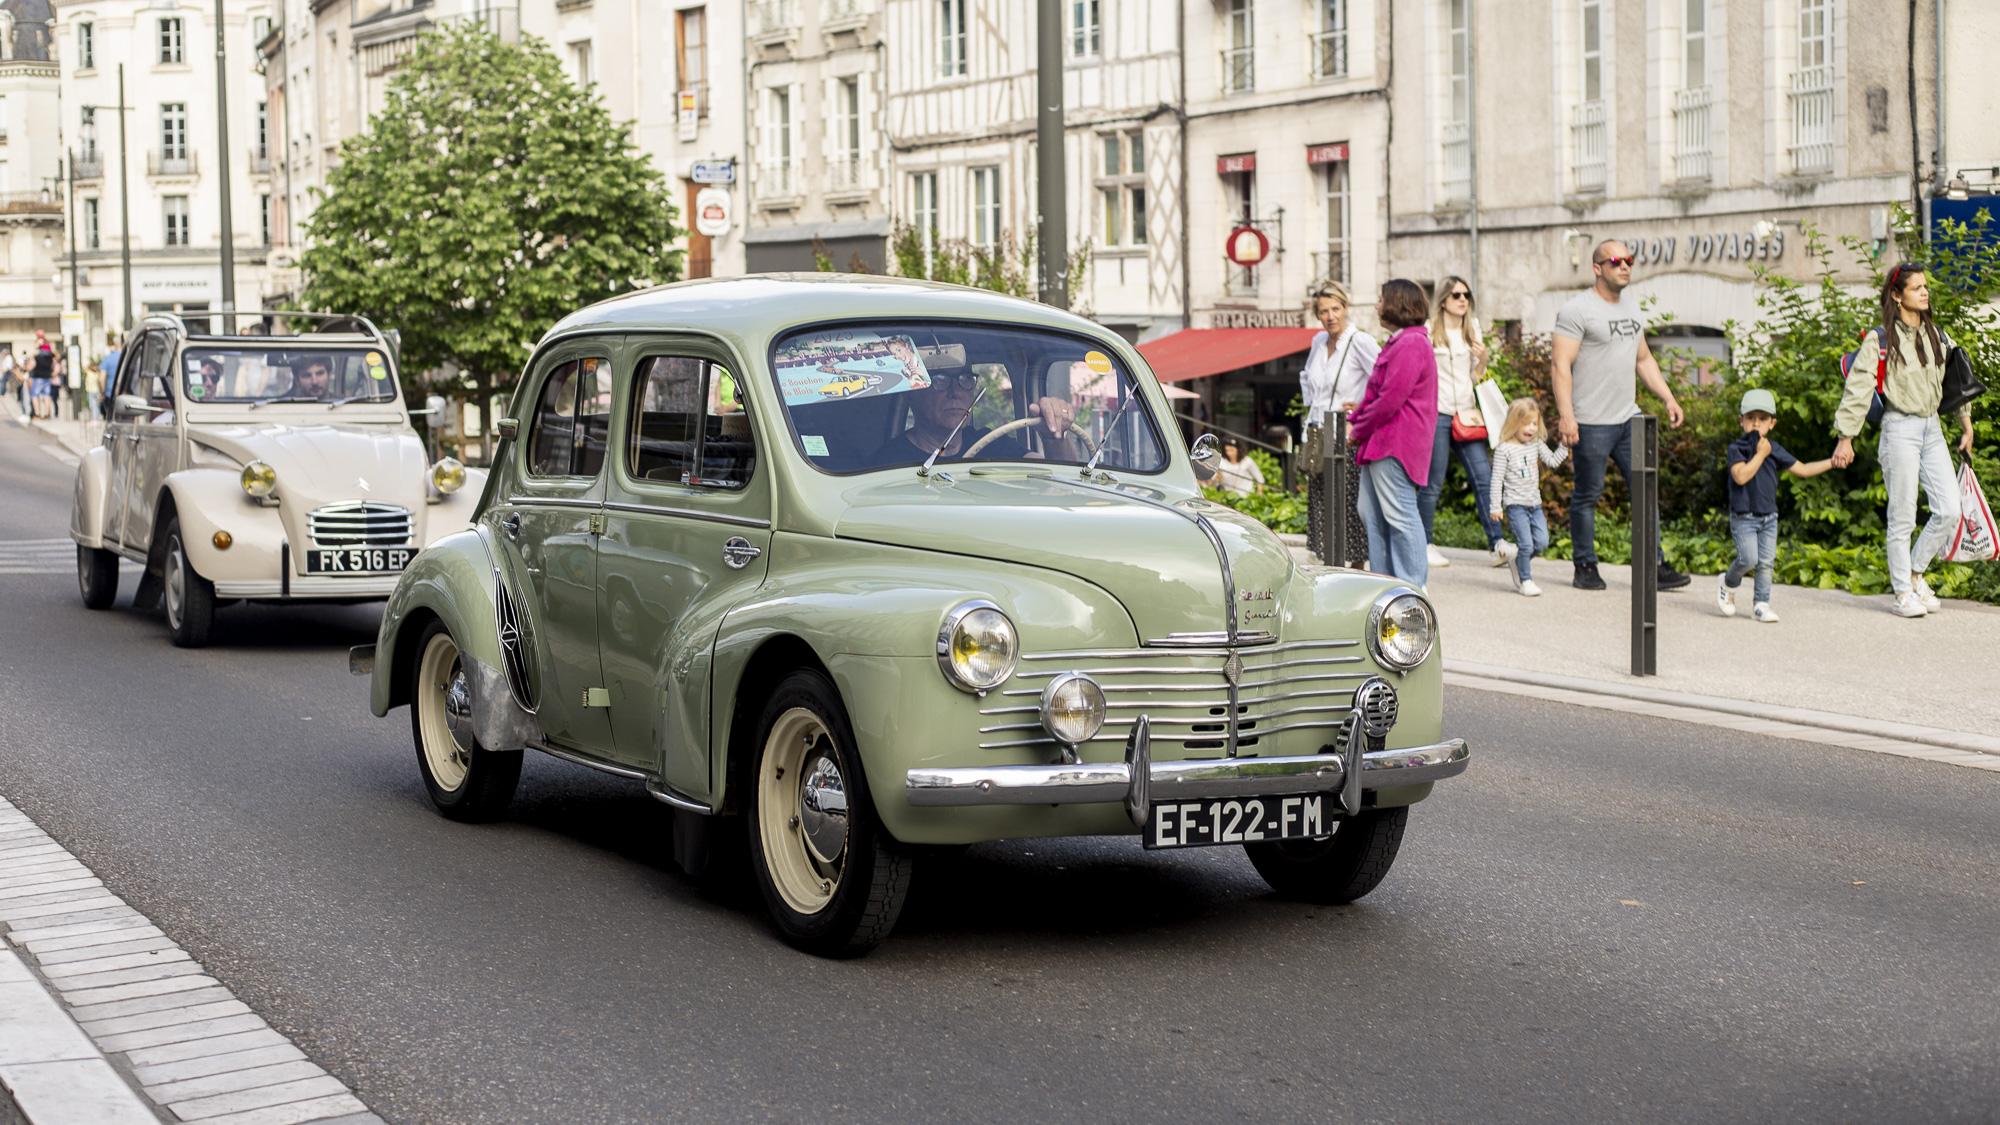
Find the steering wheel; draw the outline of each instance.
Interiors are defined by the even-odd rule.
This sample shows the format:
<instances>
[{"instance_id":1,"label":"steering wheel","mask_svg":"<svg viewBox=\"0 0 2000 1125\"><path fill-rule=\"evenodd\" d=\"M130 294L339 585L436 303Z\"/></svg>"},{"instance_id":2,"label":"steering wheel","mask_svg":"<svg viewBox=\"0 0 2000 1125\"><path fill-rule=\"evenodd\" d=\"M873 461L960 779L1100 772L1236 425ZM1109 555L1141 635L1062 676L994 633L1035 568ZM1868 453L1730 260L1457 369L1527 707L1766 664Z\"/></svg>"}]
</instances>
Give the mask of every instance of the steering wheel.
<instances>
[{"instance_id":1,"label":"steering wheel","mask_svg":"<svg viewBox=\"0 0 2000 1125\"><path fill-rule=\"evenodd\" d=\"M964 451L961 456L969 458L975 455L999 438L1015 431L1042 423L1042 418L1030 416L1016 419L994 428ZM1070 430L1082 443L1087 456L1095 453L1095 447L1091 441L1087 431L1072 419Z\"/></svg>"}]
</instances>

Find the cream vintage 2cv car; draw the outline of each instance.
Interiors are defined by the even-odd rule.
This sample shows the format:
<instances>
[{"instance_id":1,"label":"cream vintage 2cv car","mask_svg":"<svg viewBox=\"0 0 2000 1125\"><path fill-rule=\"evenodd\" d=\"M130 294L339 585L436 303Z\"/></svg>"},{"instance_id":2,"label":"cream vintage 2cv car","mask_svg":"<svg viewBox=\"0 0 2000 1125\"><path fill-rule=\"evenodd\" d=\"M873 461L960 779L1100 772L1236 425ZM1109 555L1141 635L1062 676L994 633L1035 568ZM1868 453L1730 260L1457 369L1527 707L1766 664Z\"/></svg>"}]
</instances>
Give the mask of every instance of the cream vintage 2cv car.
<instances>
[{"instance_id":1,"label":"cream vintage 2cv car","mask_svg":"<svg viewBox=\"0 0 2000 1125\"><path fill-rule=\"evenodd\" d=\"M437 536L466 529L485 475L447 457L431 464L399 393L393 339L359 316L247 312L235 313L234 324L154 314L125 343L101 447L89 450L78 467L72 517L81 596L91 609L109 608L116 596L121 557L145 566L134 600L140 609L163 605L174 644L189 648L207 643L216 608L236 602L353 602L385 599L416 552ZM304 325L302 335L271 335L289 325Z\"/></svg>"},{"instance_id":2,"label":"cream vintage 2cv car","mask_svg":"<svg viewBox=\"0 0 2000 1125\"><path fill-rule=\"evenodd\" d=\"M374 644L352 655L356 673L372 670L372 711L409 704L419 767L432 801L451 818L494 817L509 803L528 748L632 779L673 809L676 858L692 871L738 840L778 931L803 950L849 956L882 939L896 921L919 851L1003 838L1133 834L1146 849L1240 845L1277 892L1319 902L1346 902L1374 889L1396 856L1411 805L1468 765L1467 743L1443 737L1437 623L1424 594L1377 575L1298 564L1268 528L1203 498L1197 481L1215 470L1212 439L1180 448L1164 394L1135 350L1094 323L1046 307L978 290L850 275L796 275L681 283L577 311L549 332L532 354L473 530L440 539L402 574Z\"/></svg>"}]
</instances>

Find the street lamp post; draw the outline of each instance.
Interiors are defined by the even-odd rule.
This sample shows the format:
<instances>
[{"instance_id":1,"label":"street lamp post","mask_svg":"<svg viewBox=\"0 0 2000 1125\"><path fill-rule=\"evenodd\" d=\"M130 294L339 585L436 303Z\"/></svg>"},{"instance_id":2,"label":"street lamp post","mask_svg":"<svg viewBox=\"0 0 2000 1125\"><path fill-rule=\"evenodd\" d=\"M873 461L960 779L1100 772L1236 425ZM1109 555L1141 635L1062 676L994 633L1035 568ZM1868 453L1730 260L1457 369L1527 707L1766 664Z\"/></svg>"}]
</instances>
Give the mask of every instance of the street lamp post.
<instances>
[{"instance_id":1,"label":"street lamp post","mask_svg":"<svg viewBox=\"0 0 2000 1125\"><path fill-rule=\"evenodd\" d=\"M129 209L129 179L126 117L128 108L125 103L124 66L121 62L118 68L118 107L120 144L121 259L122 327L128 334L134 325L132 310L132 272L129 233L130 226Z\"/></svg>"},{"instance_id":2,"label":"street lamp post","mask_svg":"<svg viewBox=\"0 0 2000 1125\"><path fill-rule=\"evenodd\" d=\"M79 290L75 203L76 198L75 179L75 155L73 149L66 149L67 197L71 302L70 307L73 312L81 313ZM79 376L71 394L72 419L81 418L82 380ZM80 363L84 349L81 337L72 337L71 365Z\"/></svg>"},{"instance_id":3,"label":"street lamp post","mask_svg":"<svg viewBox=\"0 0 2000 1125\"><path fill-rule=\"evenodd\" d=\"M220 182L221 298L223 316L222 334L233 335L235 330L235 288L228 124L227 119L226 42L224 0L215 0L215 44L218 140L218 175Z\"/></svg>"},{"instance_id":4,"label":"street lamp post","mask_svg":"<svg viewBox=\"0 0 2000 1125\"><path fill-rule=\"evenodd\" d=\"M1038 0L1037 112L1039 240L1039 301L1061 308L1068 308L1067 271L1066 190L1061 0Z\"/></svg>"}]
</instances>

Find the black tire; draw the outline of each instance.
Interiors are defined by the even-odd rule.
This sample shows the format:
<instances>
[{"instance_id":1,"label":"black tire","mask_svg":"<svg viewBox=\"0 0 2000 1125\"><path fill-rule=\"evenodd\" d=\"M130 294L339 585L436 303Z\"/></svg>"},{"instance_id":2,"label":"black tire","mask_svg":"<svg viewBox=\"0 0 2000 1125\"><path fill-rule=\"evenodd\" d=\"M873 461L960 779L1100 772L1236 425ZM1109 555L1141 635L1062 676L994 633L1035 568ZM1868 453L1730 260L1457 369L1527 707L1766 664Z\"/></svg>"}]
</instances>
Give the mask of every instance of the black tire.
<instances>
[{"instance_id":1,"label":"black tire","mask_svg":"<svg viewBox=\"0 0 2000 1125\"><path fill-rule=\"evenodd\" d=\"M797 670L782 679L761 709L752 751L755 756L743 801L747 809L747 841L753 874L773 922L785 941L802 951L835 959L865 954L891 932L906 899L915 865L912 851L898 843L879 825L844 707L834 686L817 670ZM844 833L836 850L826 834L810 839L801 819L811 811L806 807L808 778L837 784L844 816L815 813L822 834L844 819ZM822 797L814 805L823 811L829 803Z\"/></svg>"},{"instance_id":2,"label":"black tire","mask_svg":"<svg viewBox=\"0 0 2000 1125\"><path fill-rule=\"evenodd\" d=\"M78 545L77 549L78 577L81 596L85 607L94 610L108 609L116 599L119 577L119 558L114 552Z\"/></svg>"},{"instance_id":3,"label":"black tire","mask_svg":"<svg viewBox=\"0 0 2000 1125\"><path fill-rule=\"evenodd\" d=\"M195 571L188 559L182 539L177 517L170 517L164 530L164 549L162 553L163 602L173 644L185 648L203 647L208 644L215 614L215 596L213 584Z\"/></svg>"},{"instance_id":4,"label":"black tire","mask_svg":"<svg viewBox=\"0 0 2000 1125\"><path fill-rule=\"evenodd\" d=\"M1280 896L1307 902L1331 905L1348 903L1371 892L1386 877L1398 853L1408 817L1408 806L1365 811L1337 822L1336 832L1324 839L1284 841L1244 845L1247 854L1262 877Z\"/></svg>"},{"instance_id":5,"label":"black tire","mask_svg":"<svg viewBox=\"0 0 2000 1125\"><path fill-rule=\"evenodd\" d=\"M518 785L524 755L523 751L490 751L479 745L471 733L467 675L456 642L443 622L434 620L419 634L408 685L414 742L421 776L430 799L442 816L465 823L491 820L505 812ZM452 701L453 692L467 692Z\"/></svg>"}]
</instances>

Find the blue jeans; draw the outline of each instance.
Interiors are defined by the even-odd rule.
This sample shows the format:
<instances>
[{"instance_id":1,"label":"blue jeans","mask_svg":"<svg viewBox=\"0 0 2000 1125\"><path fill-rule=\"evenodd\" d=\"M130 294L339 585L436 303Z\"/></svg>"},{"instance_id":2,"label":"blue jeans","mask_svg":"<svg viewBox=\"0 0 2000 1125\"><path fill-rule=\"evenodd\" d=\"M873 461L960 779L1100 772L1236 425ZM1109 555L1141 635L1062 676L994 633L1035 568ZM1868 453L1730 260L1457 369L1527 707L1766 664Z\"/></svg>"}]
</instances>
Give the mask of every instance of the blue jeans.
<instances>
[{"instance_id":1,"label":"blue jeans","mask_svg":"<svg viewBox=\"0 0 2000 1125\"><path fill-rule=\"evenodd\" d=\"M1883 413L1878 451L1887 496L1886 529L1886 556L1893 590L1899 596L1911 591L1911 573L1921 575L1944 546L1960 520L1960 489L1954 473L1950 452L1937 416L1916 417L1890 409ZM1919 484L1925 494L1931 515L1913 549L1912 542Z\"/></svg>"},{"instance_id":2,"label":"blue jeans","mask_svg":"<svg viewBox=\"0 0 2000 1125\"><path fill-rule=\"evenodd\" d=\"M1572 560L1577 565L1595 565L1599 559L1595 550L1595 509L1604 489L1607 460L1615 464L1628 484L1632 481L1630 426L1625 423L1608 425L1579 424L1579 442L1572 450L1575 476L1569 509L1569 523L1572 542ZM1657 553L1656 563L1664 564L1663 550ZM1657 512L1654 538L1658 541Z\"/></svg>"},{"instance_id":3,"label":"blue jeans","mask_svg":"<svg viewBox=\"0 0 2000 1125\"><path fill-rule=\"evenodd\" d=\"M1519 551L1513 563L1520 579L1525 582L1532 579L1531 558L1546 550L1549 543L1549 533L1545 514L1539 505L1508 505L1504 512Z\"/></svg>"},{"instance_id":4,"label":"blue jeans","mask_svg":"<svg viewBox=\"0 0 2000 1125\"><path fill-rule=\"evenodd\" d=\"M1440 414L1435 432L1427 483L1418 490L1418 505L1426 543L1432 542L1435 514L1448 471L1450 455L1455 451L1472 485L1478 517L1485 534L1489 550L1505 536L1505 530L1501 523L1492 519L1485 508L1489 494L1490 468L1489 443L1483 438L1460 442L1450 436L1452 416Z\"/></svg>"},{"instance_id":5,"label":"blue jeans","mask_svg":"<svg viewBox=\"0 0 2000 1125\"><path fill-rule=\"evenodd\" d=\"M1740 587L1743 577L1753 571L1755 575L1753 599L1755 603L1769 603L1777 540L1778 517L1775 513L1760 515L1732 512L1730 516L1730 532L1736 548L1736 558L1724 576L1724 585L1732 589Z\"/></svg>"},{"instance_id":6,"label":"blue jeans","mask_svg":"<svg viewBox=\"0 0 2000 1125\"><path fill-rule=\"evenodd\" d=\"M1368 539L1370 568L1379 573L1387 573L1420 588L1427 583L1427 559L1422 524L1417 511L1418 491L1402 464L1391 456L1363 464L1358 508Z\"/></svg>"}]
</instances>

